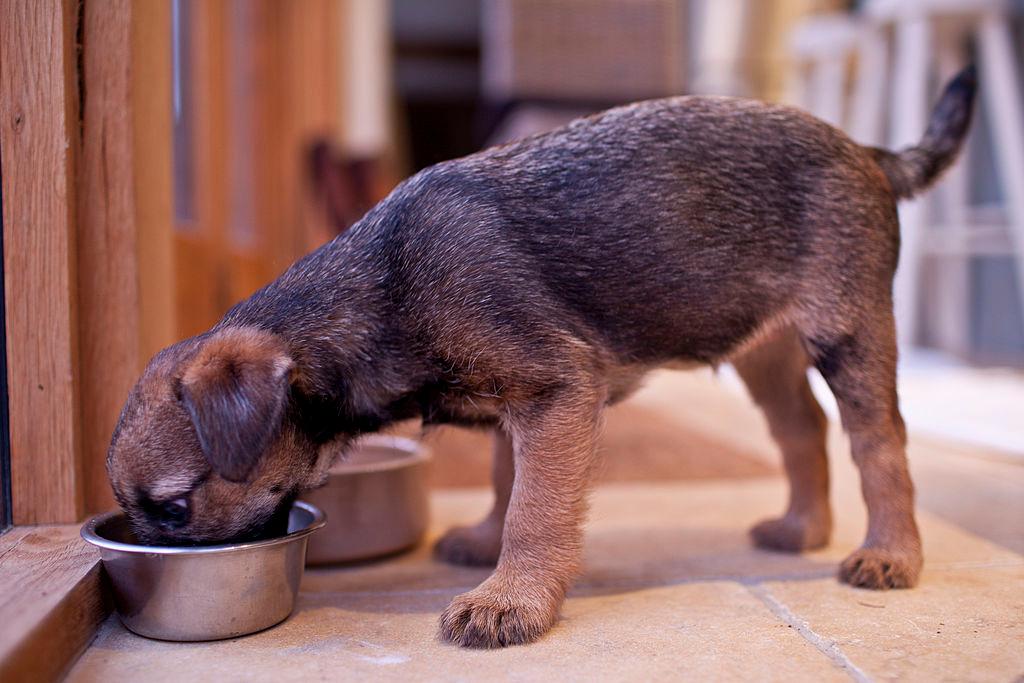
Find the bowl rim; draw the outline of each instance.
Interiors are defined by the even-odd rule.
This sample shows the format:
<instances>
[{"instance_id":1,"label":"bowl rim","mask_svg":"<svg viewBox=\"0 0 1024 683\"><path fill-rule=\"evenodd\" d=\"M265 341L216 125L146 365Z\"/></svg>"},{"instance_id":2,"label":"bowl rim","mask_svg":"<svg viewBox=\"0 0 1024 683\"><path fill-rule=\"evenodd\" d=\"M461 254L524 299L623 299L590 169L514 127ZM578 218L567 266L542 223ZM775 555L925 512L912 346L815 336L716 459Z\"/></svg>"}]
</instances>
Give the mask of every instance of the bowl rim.
<instances>
[{"instance_id":1,"label":"bowl rim","mask_svg":"<svg viewBox=\"0 0 1024 683\"><path fill-rule=\"evenodd\" d=\"M364 463L353 463L346 461L344 454L328 470L329 477L386 471L404 468L431 460L431 450L420 441L410 438L395 435L371 434L360 438L352 444L350 451L355 451L364 446L383 448L391 448L401 452L402 456L376 462Z\"/></svg>"},{"instance_id":2,"label":"bowl rim","mask_svg":"<svg viewBox=\"0 0 1024 683\"><path fill-rule=\"evenodd\" d=\"M95 516L86 522L81 528L80 534L85 541L99 548L128 553L149 555L153 554L179 556L216 554L263 548L290 543L307 536L323 527L326 523L326 514L316 506L301 500L293 502L293 508L297 507L311 514L314 518L306 526L283 536L267 539L237 543L203 546L157 546L126 543L112 540L98 534L97 526L125 514L119 510L111 511Z\"/></svg>"}]
</instances>

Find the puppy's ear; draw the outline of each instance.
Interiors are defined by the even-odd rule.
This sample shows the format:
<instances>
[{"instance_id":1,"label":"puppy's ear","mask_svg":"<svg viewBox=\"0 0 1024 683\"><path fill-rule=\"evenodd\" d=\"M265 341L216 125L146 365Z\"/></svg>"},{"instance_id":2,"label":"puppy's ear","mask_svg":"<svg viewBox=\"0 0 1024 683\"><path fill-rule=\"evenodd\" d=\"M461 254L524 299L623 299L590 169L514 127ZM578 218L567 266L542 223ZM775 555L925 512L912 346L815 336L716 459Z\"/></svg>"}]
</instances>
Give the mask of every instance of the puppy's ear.
<instances>
[{"instance_id":1,"label":"puppy's ear","mask_svg":"<svg viewBox=\"0 0 1024 683\"><path fill-rule=\"evenodd\" d=\"M193 422L203 453L215 472L229 481L245 481L280 429L289 393L289 373L294 364L282 341L271 333L253 328L239 327L216 331L204 342L181 376L180 397Z\"/></svg>"}]
</instances>

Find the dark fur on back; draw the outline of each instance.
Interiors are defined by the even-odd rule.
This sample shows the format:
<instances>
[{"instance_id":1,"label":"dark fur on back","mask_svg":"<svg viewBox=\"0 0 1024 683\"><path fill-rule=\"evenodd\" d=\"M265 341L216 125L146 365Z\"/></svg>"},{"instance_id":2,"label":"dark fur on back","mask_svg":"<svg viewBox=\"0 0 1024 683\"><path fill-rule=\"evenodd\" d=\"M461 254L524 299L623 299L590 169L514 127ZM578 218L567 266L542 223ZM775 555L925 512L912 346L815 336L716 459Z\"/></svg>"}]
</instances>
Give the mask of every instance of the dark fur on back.
<instances>
[{"instance_id":1,"label":"dark fur on back","mask_svg":"<svg viewBox=\"0 0 1024 683\"><path fill-rule=\"evenodd\" d=\"M306 383L296 400L308 404L322 398L333 407L324 417L340 431L377 426L420 410L449 413L433 393L499 394L508 390L542 390L545 383L558 382L557 368L530 367L530 348L586 349L592 364L654 366L671 360L718 363L763 325L810 296L800 288L817 272L845 269L844 256L880 243L868 257L880 269L894 266L896 235L886 234L895 199L880 189L885 179L867 153L836 130L796 109L728 98L686 97L631 105L575 122L566 128L427 169L407 181L346 234L300 261L279 279L233 309L220 324L264 327L289 341ZM861 211L877 218L851 224L842 213L854 197L871 197Z\"/></svg>"}]
</instances>

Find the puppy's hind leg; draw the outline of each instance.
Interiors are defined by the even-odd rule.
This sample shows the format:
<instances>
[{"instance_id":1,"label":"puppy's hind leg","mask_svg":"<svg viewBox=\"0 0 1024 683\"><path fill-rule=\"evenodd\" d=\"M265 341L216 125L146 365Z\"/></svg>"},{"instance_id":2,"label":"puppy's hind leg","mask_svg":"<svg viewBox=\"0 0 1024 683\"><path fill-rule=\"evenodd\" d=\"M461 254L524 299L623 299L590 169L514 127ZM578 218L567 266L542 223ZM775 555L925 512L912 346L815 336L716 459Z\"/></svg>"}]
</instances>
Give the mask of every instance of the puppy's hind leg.
<instances>
[{"instance_id":1,"label":"puppy's hind leg","mask_svg":"<svg viewBox=\"0 0 1024 683\"><path fill-rule=\"evenodd\" d=\"M817 366L836 397L844 427L850 436L852 455L861 475L861 486L868 513L868 530L864 544L841 563L840 579L856 586L879 589L910 587L916 584L922 564L921 543L914 515L914 493L905 452L906 432L898 407L896 384L896 343L891 301L883 294L875 297L877 305L863 313L844 333L834 331L808 335L808 345Z\"/></svg>"},{"instance_id":2,"label":"puppy's hind leg","mask_svg":"<svg viewBox=\"0 0 1024 683\"><path fill-rule=\"evenodd\" d=\"M497 563L501 548L501 540L506 512L509 502L514 476L513 446L511 437L503 430L499 428L494 431L492 477L495 498L492 509L484 519L474 526L455 527L446 532L434 546L434 553L437 558L452 564L475 566L492 566Z\"/></svg>"},{"instance_id":3,"label":"puppy's hind leg","mask_svg":"<svg viewBox=\"0 0 1024 683\"><path fill-rule=\"evenodd\" d=\"M790 491L788 508L782 517L762 521L751 529L751 537L755 544L764 548L794 552L822 547L828 543L832 521L829 503L829 478L826 445L827 420L812 392L806 376L810 361L795 330L788 327L732 361L752 396L765 415L771 432L781 450Z\"/></svg>"}]
</instances>

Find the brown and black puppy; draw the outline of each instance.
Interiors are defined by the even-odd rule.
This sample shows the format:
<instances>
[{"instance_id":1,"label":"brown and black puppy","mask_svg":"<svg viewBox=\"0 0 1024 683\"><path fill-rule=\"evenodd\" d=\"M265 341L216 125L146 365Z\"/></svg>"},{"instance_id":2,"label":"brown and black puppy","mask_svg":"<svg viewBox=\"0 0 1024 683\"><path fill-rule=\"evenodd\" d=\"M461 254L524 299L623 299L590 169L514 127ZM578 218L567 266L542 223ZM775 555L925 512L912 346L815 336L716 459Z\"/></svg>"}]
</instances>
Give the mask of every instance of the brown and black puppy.
<instances>
[{"instance_id":1,"label":"brown and black puppy","mask_svg":"<svg viewBox=\"0 0 1024 683\"><path fill-rule=\"evenodd\" d=\"M784 516L753 528L757 544L794 551L824 545L831 528L823 416L807 385L806 368L817 367L836 396L860 472L870 520L865 544L842 563L840 577L855 585L877 588L914 586L922 563L896 391L896 355L891 288L900 245L896 201L924 189L952 162L968 127L975 90L974 72L968 68L947 87L919 146L897 153L861 147L830 126L789 107L728 98L685 97L639 103L580 120L562 129L429 168L406 181L344 235L304 258L275 281L232 309L211 331L164 350L151 362L128 400L109 451L109 474L118 499L142 537L151 542L216 542L278 532L287 506L301 490L317 485L350 438L408 417L498 428L495 510L479 526L452 530L436 547L441 557L457 562L498 564L493 574L475 590L454 599L441 618L442 637L463 645L492 647L532 641L552 626L580 561L586 495L603 408L629 394L648 370L662 365L736 363L782 447L792 500Z\"/></svg>"}]
</instances>

